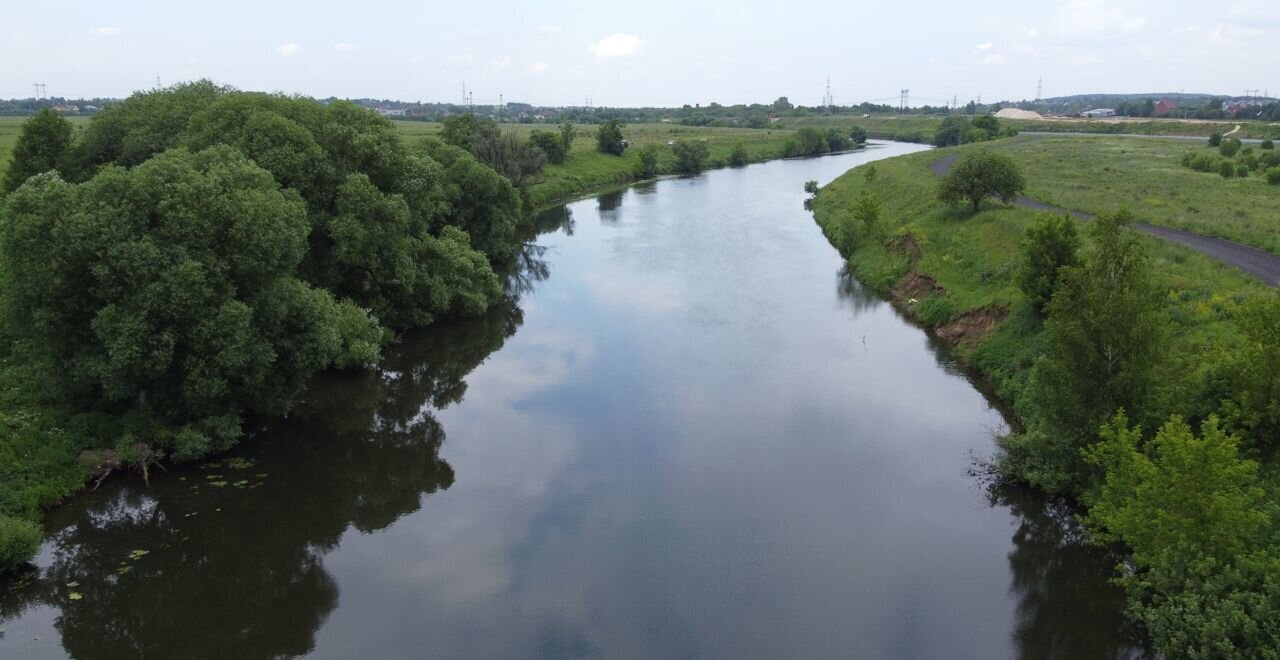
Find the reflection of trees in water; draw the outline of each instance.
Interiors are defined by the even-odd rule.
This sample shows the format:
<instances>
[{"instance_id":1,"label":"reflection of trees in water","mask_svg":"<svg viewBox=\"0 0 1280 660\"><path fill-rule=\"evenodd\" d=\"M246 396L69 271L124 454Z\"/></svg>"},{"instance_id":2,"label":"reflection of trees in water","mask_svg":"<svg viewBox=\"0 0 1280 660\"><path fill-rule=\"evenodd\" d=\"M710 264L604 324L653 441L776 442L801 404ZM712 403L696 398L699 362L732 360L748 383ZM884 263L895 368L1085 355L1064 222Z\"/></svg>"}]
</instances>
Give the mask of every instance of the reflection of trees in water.
<instances>
[{"instance_id":1,"label":"reflection of trees in water","mask_svg":"<svg viewBox=\"0 0 1280 660\"><path fill-rule=\"evenodd\" d=\"M601 213L602 220L615 221L617 217L608 213L614 211L621 207L626 190L623 189L605 193L597 196L598 209Z\"/></svg>"},{"instance_id":2,"label":"reflection of trees in water","mask_svg":"<svg viewBox=\"0 0 1280 660\"><path fill-rule=\"evenodd\" d=\"M565 204L540 211L532 217L532 227L534 237L559 230L563 230L567 236L573 236L575 224L571 208Z\"/></svg>"},{"instance_id":3,"label":"reflection of trees in water","mask_svg":"<svg viewBox=\"0 0 1280 660\"><path fill-rule=\"evenodd\" d=\"M420 508L423 496L451 486L454 470L438 455L445 433L430 411L462 400L467 375L510 336L522 322L519 308L510 299L480 319L444 325L406 338L377 371L320 376L288 421L250 441L233 456L253 461L251 467L219 463L158 476L149 487L124 479L51 515L53 559L27 586L0 593L0 617L10 618L35 605L50 604L62 610L57 623L66 651L75 658L275 658L300 656L313 648L315 632L338 603L338 586L323 566L322 557L336 547L349 528L371 533ZM150 552L134 561L127 556L134 548Z\"/></svg>"},{"instance_id":4,"label":"reflection of trees in water","mask_svg":"<svg viewBox=\"0 0 1280 660\"><path fill-rule=\"evenodd\" d=\"M846 260L836 275L836 288L838 299L854 311L859 313L877 308L884 302L881 297L868 289L857 279Z\"/></svg>"},{"instance_id":5,"label":"reflection of trees in water","mask_svg":"<svg viewBox=\"0 0 1280 660\"><path fill-rule=\"evenodd\" d=\"M1008 507L1018 524L1009 558L1012 579L1011 592L1018 596L1017 617L1014 635L1020 658L1032 659L1141 657L1143 653L1140 639L1123 626L1124 592L1108 580L1114 573L1116 558L1087 543L1073 506L1022 488L995 487L989 492L992 505Z\"/></svg>"}]
</instances>

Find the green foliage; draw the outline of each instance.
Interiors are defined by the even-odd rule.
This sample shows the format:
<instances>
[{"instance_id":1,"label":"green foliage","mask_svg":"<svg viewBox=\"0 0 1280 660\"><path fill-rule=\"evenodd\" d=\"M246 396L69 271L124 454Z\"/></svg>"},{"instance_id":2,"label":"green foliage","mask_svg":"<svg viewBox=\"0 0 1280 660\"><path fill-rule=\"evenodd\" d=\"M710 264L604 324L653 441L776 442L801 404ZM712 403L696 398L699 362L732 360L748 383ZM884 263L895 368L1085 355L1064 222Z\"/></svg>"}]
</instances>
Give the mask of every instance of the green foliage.
<instances>
[{"instance_id":1,"label":"green foliage","mask_svg":"<svg viewBox=\"0 0 1280 660\"><path fill-rule=\"evenodd\" d=\"M506 179L492 169L484 166L462 150L427 138L419 146L421 153L443 166L440 199L450 211L446 223L463 230L469 235L473 247L491 258L505 258L512 255L518 247L517 227L521 216L521 204L519 195Z\"/></svg>"},{"instance_id":2,"label":"green foliage","mask_svg":"<svg viewBox=\"0 0 1280 660\"><path fill-rule=\"evenodd\" d=\"M853 126L850 131L850 138L854 144L859 145L865 144L868 138L868 135L866 130L860 126Z\"/></svg>"},{"instance_id":3,"label":"green foliage","mask_svg":"<svg viewBox=\"0 0 1280 660\"><path fill-rule=\"evenodd\" d=\"M1006 203L1012 202L1026 187L1025 181L1015 162L1007 156L986 150L979 150L962 156L943 179L938 191L939 199L952 206L965 201L971 204L973 213L977 213L983 199L993 196Z\"/></svg>"},{"instance_id":4,"label":"green foliage","mask_svg":"<svg viewBox=\"0 0 1280 660\"><path fill-rule=\"evenodd\" d=\"M597 151L616 156L622 156L626 146L619 121L615 119L611 119L598 127L596 136L597 144Z\"/></svg>"},{"instance_id":5,"label":"green foliage","mask_svg":"<svg viewBox=\"0 0 1280 660\"><path fill-rule=\"evenodd\" d=\"M1232 352L1229 373L1234 387L1230 399L1223 402L1226 418L1231 427L1239 430L1254 441L1256 448L1267 451L1280 447L1280 295L1270 294L1251 298L1239 307L1237 324L1245 341Z\"/></svg>"},{"instance_id":6,"label":"green foliage","mask_svg":"<svg viewBox=\"0 0 1280 660\"><path fill-rule=\"evenodd\" d=\"M803 190L811 195L815 195L819 192L820 188L819 183L815 180L809 180L805 182Z\"/></svg>"},{"instance_id":7,"label":"green foliage","mask_svg":"<svg viewBox=\"0 0 1280 660\"><path fill-rule=\"evenodd\" d=\"M986 131L975 127L966 131L962 137L961 143L966 144L989 141L990 137Z\"/></svg>"},{"instance_id":8,"label":"green foliage","mask_svg":"<svg viewBox=\"0 0 1280 660\"><path fill-rule=\"evenodd\" d=\"M1058 288L1061 269L1079 266L1079 251L1080 243L1074 219L1067 215L1042 214L1028 227L1025 242L1024 255L1017 274L1017 283L1030 305L1038 312L1042 313Z\"/></svg>"},{"instance_id":9,"label":"green foliage","mask_svg":"<svg viewBox=\"0 0 1280 660\"><path fill-rule=\"evenodd\" d=\"M1221 142L1218 148L1221 155L1226 158L1232 158L1241 150L1242 144L1240 140L1233 138L1229 138L1221 141Z\"/></svg>"},{"instance_id":10,"label":"green foliage","mask_svg":"<svg viewBox=\"0 0 1280 660\"><path fill-rule=\"evenodd\" d=\"M479 161L503 176L518 190L524 190L531 181L531 177L541 170L547 159L543 150L529 140L523 139L514 132L500 130L496 123L491 122L479 126L472 135L469 150Z\"/></svg>"},{"instance_id":11,"label":"green foliage","mask_svg":"<svg viewBox=\"0 0 1280 660\"><path fill-rule=\"evenodd\" d=\"M477 117L472 113L448 116L443 122L443 129L440 136L445 143L465 149L469 149L477 132L486 125L493 124L492 120Z\"/></svg>"},{"instance_id":12,"label":"green foliage","mask_svg":"<svg viewBox=\"0 0 1280 660\"><path fill-rule=\"evenodd\" d=\"M933 295L919 302L914 309L915 314L923 324L929 327L939 327L948 323L953 319L957 311L954 301L950 297Z\"/></svg>"},{"instance_id":13,"label":"green foliage","mask_svg":"<svg viewBox=\"0 0 1280 660\"><path fill-rule=\"evenodd\" d=\"M1079 449L1089 443L1097 429L1118 409L1141 410L1149 395L1167 333L1167 322L1159 290L1153 284L1151 267L1141 240L1129 224L1131 216L1125 212L1101 217L1087 227L1092 248L1083 264L1062 269L1060 283L1046 309L1047 353L1035 365L1031 375L1030 398L1040 442L1027 448L1030 454L1024 464L1036 466L1037 484L1048 489L1077 492L1091 475L1080 459Z\"/></svg>"},{"instance_id":14,"label":"green foliage","mask_svg":"<svg viewBox=\"0 0 1280 660\"><path fill-rule=\"evenodd\" d=\"M657 175L659 171L659 156L661 149L656 145L651 144L643 146L639 151L639 178L651 178Z\"/></svg>"},{"instance_id":15,"label":"green foliage","mask_svg":"<svg viewBox=\"0 0 1280 660\"><path fill-rule=\"evenodd\" d=\"M1209 147L1219 147L1223 140L1223 135L1217 132L1213 132L1208 138L1208 143Z\"/></svg>"},{"instance_id":16,"label":"green foliage","mask_svg":"<svg viewBox=\"0 0 1280 660\"><path fill-rule=\"evenodd\" d=\"M729 165L735 167L740 167L746 165L749 160L745 146L740 142L733 146L734 147L729 156Z\"/></svg>"},{"instance_id":17,"label":"green foliage","mask_svg":"<svg viewBox=\"0 0 1280 660\"><path fill-rule=\"evenodd\" d=\"M573 142L577 132L573 122L565 121L559 126L559 135L562 147L562 151L566 156L571 151Z\"/></svg>"},{"instance_id":18,"label":"green foliage","mask_svg":"<svg viewBox=\"0 0 1280 660\"><path fill-rule=\"evenodd\" d=\"M789 141L784 149L784 156L789 157L812 156L822 155L830 151L825 132L815 128L805 127L796 131L794 139Z\"/></svg>"},{"instance_id":19,"label":"green foliage","mask_svg":"<svg viewBox=\"0 0 1280 660\"><path fill-rule=\"evenodd\" d=\"M1268 184L1275 185L1280 185L1280 165L1275 167L1272 167L1266 170L1266 180Z\"/></svg>"},{"instance_id":20,"label":"green foliage","mask_svg":"<svg viewBox=\"0 0 1280 660\"><path fill-rule=\"evenodd\" d=\"M865 236L872 236L878 234L878 225L882 210L882 204L878 196L868 190L863 190L858 194L851 213L851 217L857 224ZM872 169L867 172L874 178L874 170Z\"/></svg>"},{"instance_id":21,"label":"green foliage","mask_svg":"<svg viewBox=\"0 0 1280 660\"><path fill-rule=\"evenodd\" d=\"M962 143L965 135L971 128L970 118L955 115L946 117L934 132L933 145L939 147L955 146Z\"/></svg>"},{"instance_id":22,"label":"green foliage","mask_svg":"<svg viewBox=\"0 0 1280 660\"><path fill-rule=\"evenodd\" d=\"M826 140L830 151L846 151L854 148L854 141L845 132L835 128L829 128L826 133Z\"/></svg>"},{"instance_id":23,"label":"green foliage","mask_svg":"<svg viewBox=\"0 0 1280 660\"><path fill-rule=\"evenodd\" d=\"M49 108L44 108L25 123L14 147L12 159L3 181L3 192L12 192L32 176L46 172L66 169L72 145L72 126L67 120Z\"/></svg>"},{"instance_id":24,"label":"green foliage","mask_svg":"<svg viewBox=\"0 0 1280 660\"><path fill-rule=\"evenodd\" d=\"M705 141L695 140L679 140L671 147L676 159L676 170L683 174L695 174L703 170L710 155L708 146Z\"/></svg>"},{"instance_id":25,"label":"green foliage","mask_svg":"<svg viewBox=\"0 0 1280 660\"><path fill-rule=\"evenodd\" d=\"M536 130L529 134L529 141L543 152L548 163L555 164L562 164L566 156L565 142L560 134L546 131Z\"/></svg>"},{"instance_id":26,"label":"green foliage","mask_svg":"<svg viewBox=\"0 0 1280 660\"><path fill-rule=\"evenodd\" d=\"M342 337L332 323L340 307L331 296L296 279L294 273L306 253L308 228L305 207L298 195L280 189L269 173L225 145L195 154L173 150L130 170L109 168L87 183L72 186L53 176L32 179L7 199L0 241L4 280L10 284L1 309L6 328L16 336L24 359L38 367L48 389L69 405L114 415L110 434L126 445L130 438L147 438L182 460L225 449L239 439L243 415L256 413L282 414L312 374L339 361L353 363L347 347L376 338L377 326L368 318L354 337Z\"/></svg>"},{"instance_id":27,"label":"green foliage","mask_svg":"<svg viewBox=\"0 0 1280 660\"><path fill-rule=\"evenodd\" d=\"M1218 161L1218 172L1222 178L1227 178L1227 179L1235 177L1237 173L1236 166L1232 161L1227 160Z\"/></svg>"},{"instance_id":28,"label":"green foliage","mask_svg":"<svg viewBox=\"0 0 1280 660\"><path fill-rule=\"evenodd\" d=\"M135 93L124 102L105 108L95 116L76 146L75 156L78 181L91 177L98 166L109 163L132 167L161 152L182 145L190 119L231 90L205 79L161 90Z\"/></svg>"},{"instance_id":29,"label":"green foliage","mask_svg":"<svg viewBox=\"0 0 1280 660\"><path fill-rule=\"evenodd\" d=\"M1120 580L1130 595L1132 612L1147 624L1155 646L1166 657L1217 658L1265 657L1280 646L1280 596L1274 580L1280 573L1280 562L1270 547L1267 531L1273 509L1268 505L1258 477L1258 464L1239 456L1237 439L1220 428L1217 418L1210 417L1203 425L1198 439L1187 424L1175 416L1163 425L1152 441L1143 448L1139 429L1131 429L1122 410L1102 429L1100 441L1085 452L1086 459L1107 475L1091 498L1090 525L1107 540L1121 541L1131 548L1137 571L1123 573Z\"/></svg>"},{"instance_id":30,"label":"green foliage","mask_svg":"<svg viewBox=\"0 0 1280 660\"><path fill-rule=\"evenodd\" d=\"M42 532L39 525L29 521L11 517L0 514L0 575L17 568L30 561L35 555L42 540Z\"/></svg>"},{"instance_id":31,"label":"green foliage","mask_svg":"<svg viewBox=\"0 0 1280 660\"><path fill-rule=\"evenodd\" d=\"M1274 142L1272 139L1268 138L1263 140L1260 144L1260 149L1265 150L1274 150Z\"/></svg>"}]
</instances>

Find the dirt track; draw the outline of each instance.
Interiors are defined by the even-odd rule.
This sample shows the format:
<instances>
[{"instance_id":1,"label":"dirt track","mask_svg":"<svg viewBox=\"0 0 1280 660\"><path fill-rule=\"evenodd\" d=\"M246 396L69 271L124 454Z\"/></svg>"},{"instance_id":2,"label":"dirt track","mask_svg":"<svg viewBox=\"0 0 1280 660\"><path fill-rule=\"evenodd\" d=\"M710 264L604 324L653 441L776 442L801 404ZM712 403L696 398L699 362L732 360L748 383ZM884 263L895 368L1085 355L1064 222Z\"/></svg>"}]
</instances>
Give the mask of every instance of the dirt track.
<instances>
[{"instance_id":1,"label":"dirt track","mask_svg":"<svg viewBox=\"0 0 1280 660\"><path fill-rule=\"evenodd\" d=\"M1262 250L1224 239L1204 236L1187 231L1134 222L1134 228L1144 233L1185 246L1252 275L1270 286L1280 286L1280 258ZM1092 220L1097 216L1081 211L1054 207L1023 196L1015 200L1016 205L1036 210L1068 214L1084 221ZM951 154L935 161L928 166L934 174L942 176L948 173L960 154Z\"/></svg>"}]
</instances>

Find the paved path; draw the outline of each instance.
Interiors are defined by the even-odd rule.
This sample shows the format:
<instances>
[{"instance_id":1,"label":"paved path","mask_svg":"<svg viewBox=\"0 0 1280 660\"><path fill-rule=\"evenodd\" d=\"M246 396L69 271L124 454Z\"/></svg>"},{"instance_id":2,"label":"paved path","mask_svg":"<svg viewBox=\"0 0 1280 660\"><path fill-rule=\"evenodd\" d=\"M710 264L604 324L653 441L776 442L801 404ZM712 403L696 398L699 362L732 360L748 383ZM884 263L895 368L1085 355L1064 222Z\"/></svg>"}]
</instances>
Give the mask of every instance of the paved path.
<instances>
[{"instance_id":1,"label":"paved path","mask_svg":"<svg viewBox=\"0 0 1280 660\"><path fill-rule=\"evenodd\" d=\"M1259 249L1225 239L1205 236L1182 230L1134 222L1133 227L1141 232L1183 245L1226 264L1240 269L1271 286L1280 286L1280 257ZM1081 211L1059 208L1042 203L1023 196L1015 200L1016 205L1036 210L1068 214L1083 221L1093 220L1096 216ZM947 174L960 154L951 154L935 161L928 166L934 174L941 176Z\"/></svg>"}]
</instances>

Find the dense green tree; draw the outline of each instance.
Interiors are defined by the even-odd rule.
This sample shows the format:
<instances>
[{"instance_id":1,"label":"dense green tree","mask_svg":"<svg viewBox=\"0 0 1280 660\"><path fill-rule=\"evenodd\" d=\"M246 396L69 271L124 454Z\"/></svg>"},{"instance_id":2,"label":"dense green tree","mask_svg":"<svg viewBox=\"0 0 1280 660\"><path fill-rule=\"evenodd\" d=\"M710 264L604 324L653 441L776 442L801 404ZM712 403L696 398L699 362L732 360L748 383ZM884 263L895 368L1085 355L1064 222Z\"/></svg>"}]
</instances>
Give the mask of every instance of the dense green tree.
<instances>
[{"instance_id":1,"label":"dense green tree","mask_svg":"<svg viewBox=\"0 0 1280 660\"><path fill-rule=\"evenodd\" d=\"M1210 135L1208 139L1208 145L1211 147L1219 147L1223 139L1223 134L1215 132Z\"/></svg>"},{"instance_id":2,"label":"dense green tree","mask_svg":"<svg viewBox=\"0 0 1280 660\"><path fill-rule=\"evenodd\" d=\"M1274 150L1274 141L1269 138L1263 140L1260 145L1260 149L1265 150Z\"/></svg>"},{"instance_id":3,"label":"dense green tree","mask_svg":"<svg viewBox=\"0 0 1280 660\"><path fill-rule=\"evenodd\" d=\"M189 120L232 89L201 80L160 90L135 93L124 102L106 107L94 117L78 142L75 154L78 181L91 177L96 167L109 163L130 166L138 165L152 156L181 144L186 135Z\"/></svg>"},{"instance_id":4,"label":"dense green tree","mask_svg":"<svg viewBox=\"0 0 1280 660\"><path fill-rule=\"evenodd\" d=\"M792 110L794 107L789 101L786 96L781 96L773 102L772 107L776 112L784 112Z\"/></svg>"},{"instance_id":5,"label":"dense green tree","mask_svg":"<svg viewBox=\"0 0 1280 660\"><path fill-rule=\"evenodd\" d=\"M789 157L804 156L815 156L824 154L829 152L826 133L819 129L811 127L803 127L796 131L793 139L788 141L784 148L784 155Z\"/></svg>"},{"instance_id":6,"label":"dense green tree","mask_svg":"<svg viewBox=\"0 0 1280 660\"><path fill-rule=\"evenodd\" d=\"M1219 146L1219 151L1222 156L1228 158L1233 158L1241 149L1242 145L1241 141L1235 138L1228 138L1222 140Z\"/></svg>"},{"instance_id":7,"label":"dense green tree","mask_svg":"<svg viewBox=\"0 0 1280 660\"><path fill-rule=\"evenodd\" d=\"M638 169L640 178L651 178L657 175L659 171L659 166L660 148L656 145L650 144L640 148L639 153L639 157L640 161Z\"/></svg>"},{"instance_id":8,"label":"dense green tree","mask_svg":"<svg viewBox=\"0 0 1280 660\"><path fill-rule=\"evenodd\" d=\"M1060 269L1061 281L1046 309L1045 354L1034 364L1028 388L1030 429L1007 446L1014 467L1033 483L1054 491L1078 492L1092 476L1081 460L1080 449L1091 442L1099 427L1119 409L1144 411L1163 350L1168 321L1163 310L1161 293L1153 282L1150 263L1140 237L1129 225L1132 217L1124 211L1111 216L1102 216L1087 227L1091 250L1081 265Z\"/></svg>"},{"instance_id":9,"label":"dense green tree","mask_svg":"<svg viewBox=\"0 0 1280 660\"><path fill-rule=\"evenodd\" d=\"M988 132L982 129L974 127L964 132L960 143L965 144L988 141L991 137Z\"/></svg>"},{"instance_id":10,"label":"dense green tree","mask_svg":"<svg viewBox=\"0 0 1280 660\"><path fill-rule=\"evenodd\" d=\"M971 120L963 116L947 116L935 131L933 144L938 147L956 146L962 143L965 133L971 128Z\"/></svg>"},{"instance_id":11,"label":"dense green tree","mask_svg":"<svg viewBox=\"0 0 1280 660\"><path fill-rule=\"evenodd\" d=\"M859 145L866 144L868 137L866 130L859 126L853 126L850 132L850 138L854 144Z\"/></svg>"},{"instance_id":12,"label":"dense green tree","mask_svg":"<svg viewBox=\"0 0 1280 660\"><path fill-rule=\"evenodd\" d=\"M49 108L44 108L25 122L14 146L10 162L3 183L3 192L11 192L16 189L30 177L44 172L65 169L72 144L72 127L69 121Z\"/></svg>"},{"instance_id":13,"label":"dense green tree","mask_svg":"<svg viewBox=\"0 0 1280 660\"><path fill-rule=\"evenodd\" d=\"M331 365L366 365L376 360L380 338L376 324L358 309L296 279L294 274L307 249L306 207L295 193L281 190L270 174L225 145L198 153L171 151L130 170L108 168L87 183L71 186L52 174L33 178L8 197L0 230L0 260L7 289L0 318L18 339L18 353L37 367L53 393L73 406L110 415L102 440L113 438L126 451L138 440L147 440L180 460L226 449L240 437L243 416L254 413L282 414L312 374Z\"/></svg>"},{"instance_id":14,"label":"dense green tree","mask_svg":"<svg viewBox=\"0 0 1280 660\"><path fill-rule=\"evenodd\" d=\"M1068 215L1042 214L1028 227L1024 244L1024 255L1017 274L1017 283L1027 300L1037 312L1042 313L1058 288L1061 270L1079 265L1079 251L1080 243L1075 220Z\"/></svg>"},{"instance_id":15,"label":"dense green tree","mask_svg":"<svg viewBox=\"0 0 1280 660\"><path fill-rule=\"evenodd\" d=\"M446 223L464 230L470 237L471 245L493 259L505 259L513 255L520 245L517 230L521 215L521 201L518 193L505 178L478 162L465 151L427 138L419 146L420 151L443 166L442 181L442 199L449 211Z\"/></svg>"},{"instance_id":16,"label":"dense green tree","mask_svg":"<svg viewBox=\"0 0 1280 660\"><path fill-rule=\"evenodd\" d=\"M697 174L704 169L710 156L709 146L705 140L677 140L672 148L676 161L676 170L683 174Z\"/></svg>"},{"instance_id":17,"label":"dense green tree","mask_svg":"<svg viewBox=\"0 0 1280 660\"><path fill-rule=\"evenodd\" d=\"M750 161L745 146L740 141L734 145L729 157L729 165L735 167L740 167L745 165Z\"/></svg>"},{"instance_id":18,"label":"dense green tree","mask_svg":"<svg viewBox=\"0 0 1280 660\"><path fill-rule=\"evenodd\" d=\"M1025 181L1015 162L1008 156L985 150L979 150L965 155L955 162L951 170L944 178L939 188L939 197L943 202L953 206L967 201L975 214L979 211L981 202L988 197L995 197L1006 203L1012 202L1025 188Z\"/></svg>"},{"instance_id":19,"label":"dense green tree","mask_svg":"<svg viewBox=\"0 0 1280 660\"><path fill-rule=\"evenodd\" d=\"M441 139L448 144L469 150L476 132L483 126L494 123L491 120L477 117L472 113L453 115L444 119Z\"/></svg>"},{"instance_id":20,"label":"dense green tree","mask_svg":"<svg viewBox=\"0 0 1280 660\"><path fill-rule=\"evenodd\" d=\"M1254 441L1258 448L1270 451L1280 446L1280 295L1268 294L1252 298L1241 305L1236 322L1245 341L1232 352L1233 364L1231 369L1233 386L1232 396L1223 405L1228 422Z\"/></svg>"},{"instance_id":21,"label":"dense green tree","mask_svg":"<svg viewBox=\"0 0 1280 660\"><path fill-rule=\"evenodd\" d=\"M1090 498L1089 524L1105 540L1124 542L1132 551L1135 570L1125 570L1119 579L1131 598L1130 612L1146 625L1157 651L1166 657L1213 658L1266 658L1280 647L1280 592L1275 581L1280 574L1280 555L1276 555L1269 532L1274 507L1269 504L1260 483L1257 464L1240 456L1237 439L1223 430L1213 416L1203 424L1198 438L1184 421L1175 417L1166 422L1150 442L1143 444L1140 429L1130 428L1123 411L1102 429L1100 442L1085 451L1086 458L1106 475Z\"/></svg>"},{"instance_id":22,"label":"dense green tree","mask_svg":"<svg viewBox=\"0 0 1280 660\"><path fill-rule=\"evenodd\" d=\"M842 131L835 128L827 129L826 136L826 140L830 151L845 151L854 148L854 141Z\"/></svg>"},{"instance_id":23,"label":"dense green tree","mask_svg":"<svg viewBox=\"0 0 1280 660\"><path fill-rule=\"evenodd\" d=\"M626 147L619 120L611 119L597 128L597 149L599 152L618 156L622 155Z\"/></svg>"},{"instance_id":24,"label":"dense green tree","mask_svg":"<svg viewBox=\"0 0 1280 660\"><path fill-rule=\"evenodd\" d=\"M970 122L971 127L977 129L984 131L987 135L987 139L994 139L1000 134L1000 127L998 119L992 115L980 115L973 118Z\"/></svg>"},{"instance_id":25,"label":"dense green tree","mask_svg":"<svg viewBox=\"0 0 1280 660\"><path fill-rule=\"evenodd\" d=\"M564 142L559 134L546 131L535 130L530 133L529 141L541 150L545 156L547 162L554 164L560 164L564 162L566 154L564 147Z\"/></svg>"}]
</instances>

